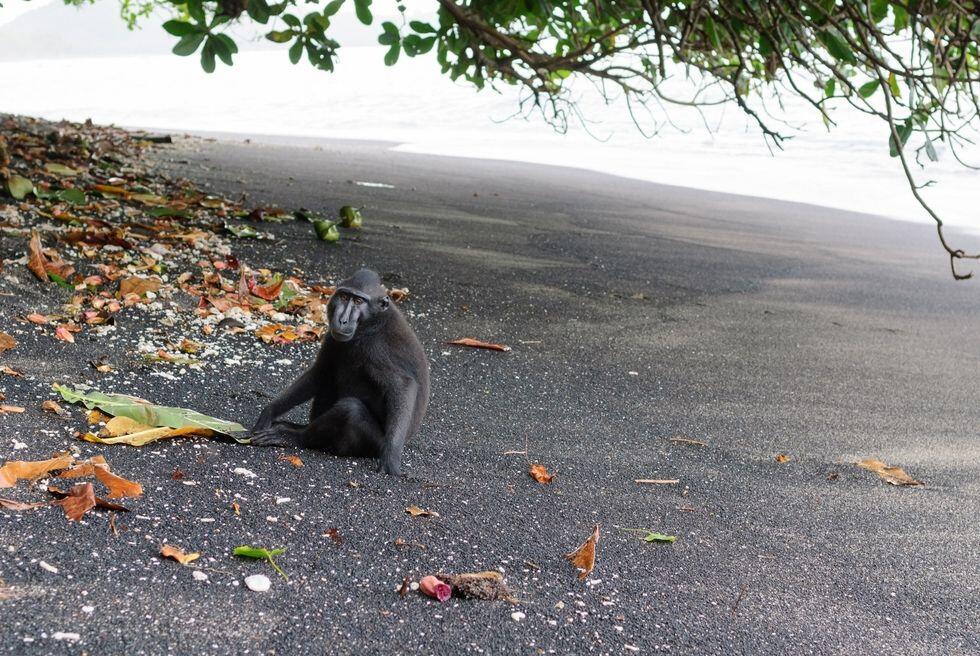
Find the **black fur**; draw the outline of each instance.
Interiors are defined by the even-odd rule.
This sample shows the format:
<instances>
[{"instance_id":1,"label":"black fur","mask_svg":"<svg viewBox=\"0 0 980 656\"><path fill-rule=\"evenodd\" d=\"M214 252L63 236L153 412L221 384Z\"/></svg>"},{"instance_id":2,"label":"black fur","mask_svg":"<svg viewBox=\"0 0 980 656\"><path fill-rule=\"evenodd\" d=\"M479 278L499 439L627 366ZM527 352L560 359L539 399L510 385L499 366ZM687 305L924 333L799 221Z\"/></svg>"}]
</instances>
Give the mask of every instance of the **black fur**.
<instances>
[{"instance_id":1,"label":"black fur","mask_svg":"<svg viewBox=\"0 0 980 656\"><path fill-rule=\"evenodd\" d=\"M377 274L369 269L362 269L338 286L328 305L330 329L312 366L262 411L252 431L251 444L259 446L299 446L324 450L339 456L374 457L379 459L379 471L394 475L400 474L404 443L417 432L427 407L429 395L429 368L424 352L414 332L388 296ZM313 400L309 424L304 426L277 420L292 408L309 400Z\"/></svg>"}]
</instances>

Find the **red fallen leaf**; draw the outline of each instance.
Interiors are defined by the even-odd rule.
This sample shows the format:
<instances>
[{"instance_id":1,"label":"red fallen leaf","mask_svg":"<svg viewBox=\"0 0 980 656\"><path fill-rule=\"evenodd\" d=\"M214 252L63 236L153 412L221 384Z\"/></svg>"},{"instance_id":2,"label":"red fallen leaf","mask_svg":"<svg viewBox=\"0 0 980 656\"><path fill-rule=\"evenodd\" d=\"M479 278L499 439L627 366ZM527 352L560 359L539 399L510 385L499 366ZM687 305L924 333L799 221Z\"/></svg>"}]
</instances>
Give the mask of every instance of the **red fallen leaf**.
<instances>
[{"instance_id":1,"label":"red fallen leaf","mask_svg":"<svg viewBox=\"0 0 980 656\"><path fill-rule=\"evenodd\" d=\"M272 301L276 300L279 296L282 287L285 281L284 277L279 277L271 283L263 286L256 284L254 280L249 280L249 289L250 293L265 300Z\"/></svg>"},{"instance_id":2,"label":"red fallen leaf","mask_svg":"<svg viewBox=\"0 0 980 656\"><path fill-rule=\"evenodd\" d=\"M32 230L28 249L29 257L27 266L39 279L45 282L49 281L49 274L54 274L67 280L74 271L73 267L58 256L50 259L43 253L40 235L36 230Z\"/></svg>"},{"instance_id":3,"label":"red fallen leaf","mask_svg":"<svg viewBox=\"0 0 980 656\"><path fill-rule=\"evenodd\" d=\"M462 338L449 341L446 344L493 350L506 352L512 350L511 347L505 345L486 342L473 338Z\"/></svg>"},{"instance_id":4,"label":"red fallen leaf","mask_svg":"<svg viewBox=\"0 0 980 656\"><path fill-rule=\"evenodd\" d=\"M96 500L92 483L88 482L77 484L62 498L53 502L53 505L58 505L62 507L65 513L66 518L71 521L79 521L87 511L96 506Z\"/></svg>"},{"instance_id":5,"label":"red fallen leaf","mask_svg":"<svg viewBox=\"0 0 980 656\"><path fill-rule=\"evenodd\" d=\"M565 558L569 560L576 568L580 570L578 578L581 580L587 577L592 571L594 567L596 554L596 546L598 541L600 526L596 524L593 532L585 542L576 550L565 555Z\"/></svg>"},{"instance_id":6,"label":"red fallen leaf","mask_svg":"<svg viewBox=\"0 0 980 656\"><path fill-rule=\"evenodd\" d=\"M74 343L75 341L74 337L65 325L57 325L55 332L55 336L60 340L65 341L70 343Z\"/></svg>"},{"instance_id":7,"label":"red fallen leaf","mask_svg":"<svg viewBox=\"0 0 980 656\"><path fill-rule=\"evenodd\" d=\"M529 470L529 474L537 483L547 484L552 482L554 478L543 465L537 464L532 464Z\"/></svg>"},{"instance_id":8,"label":"red fallen leaf","mask_svg":"<svg viewBox=\"0 0 980 656\"><path fill-rule=\"evenodd\" d=\"M419 589L426 595L436 599L440 602L444 602L449 599L452 593L451 587L433 575L429 575L422 578L419 583Z\"/></svg>"}]
</instances>

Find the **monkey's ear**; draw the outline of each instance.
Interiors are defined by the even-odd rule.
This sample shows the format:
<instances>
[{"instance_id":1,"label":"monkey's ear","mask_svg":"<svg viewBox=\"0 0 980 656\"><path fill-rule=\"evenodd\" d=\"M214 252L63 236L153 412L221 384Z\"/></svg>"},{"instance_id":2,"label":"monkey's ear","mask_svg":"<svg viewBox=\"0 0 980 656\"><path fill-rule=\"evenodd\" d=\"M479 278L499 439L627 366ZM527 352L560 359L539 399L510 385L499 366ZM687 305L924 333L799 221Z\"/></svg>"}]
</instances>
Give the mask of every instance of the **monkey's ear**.
<instances>
[{"instance_id":1,"label":"monkey's ear","mask_svg":"<svg viewBox=\"0 0 980 656\"><path fill-rule=\"evenodd\" d=\"M380 301L380 308L382 311L387 310L390 305L391 300L389 295L385 295Z\"/></svg>"}]
</instances>

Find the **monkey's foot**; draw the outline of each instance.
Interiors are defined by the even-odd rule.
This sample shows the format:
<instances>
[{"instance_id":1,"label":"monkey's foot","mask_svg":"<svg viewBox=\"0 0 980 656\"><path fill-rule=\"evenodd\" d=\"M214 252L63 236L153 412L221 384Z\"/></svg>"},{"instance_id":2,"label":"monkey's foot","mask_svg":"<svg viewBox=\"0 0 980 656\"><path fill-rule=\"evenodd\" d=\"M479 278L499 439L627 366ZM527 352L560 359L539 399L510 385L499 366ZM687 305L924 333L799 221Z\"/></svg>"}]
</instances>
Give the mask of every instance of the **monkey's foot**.
<instances>
[{"instance_id":1,"label":"monkey's foot","mask_svg":"<svg viewBox=\"0 0 980 656\"><path fill-rule=\"evenodd\" d=\"M296 447L301 446L301 434L294 429L287 426L282 426L274 425L272 427L252 433L251 438L249 443L254 446L271 447Z\"/></svg>"}]
</instances>

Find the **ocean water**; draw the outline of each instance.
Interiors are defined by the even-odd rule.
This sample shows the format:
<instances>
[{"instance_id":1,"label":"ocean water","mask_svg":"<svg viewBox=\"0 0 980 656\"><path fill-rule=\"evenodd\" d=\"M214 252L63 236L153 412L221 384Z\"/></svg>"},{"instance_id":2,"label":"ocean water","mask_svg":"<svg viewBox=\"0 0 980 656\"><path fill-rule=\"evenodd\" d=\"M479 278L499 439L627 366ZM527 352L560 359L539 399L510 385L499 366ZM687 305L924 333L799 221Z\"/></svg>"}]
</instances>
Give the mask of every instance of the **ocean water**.
<instances>
[{"instance_id":1,"label":"ocean water","mask_svg":"<svg viewBox=\"0 0 980 656\"><path fill-rule=\"evenodd\" d=\"M235 68L220 67L214 75L202 73L195 58L160 55L0 62L0 110L57 119L84 120L169 130L387 140L397 142L399 150L450 156L503 159L576 167L674 185L810 203L914 221L932 221L912 198L897 160L887 156L887 129L877 121L842 106L834 113L840 125L827 132L819 117L798 104L789 103L780 115L800 130L786 129L793 137L780 152L770 153L757 128L734 107L717 108L702 115L688 108L669 108L669 122L658 108L642 124L648 130L658 123L660 131L648 139L637 129L621 101L606 104L582 84L576 89L587 127L573 122L566 134L558 134L535 113L518 117L518 90L511 88L478 92L441 76L432 57L405 61L390 69L383 65L381 48L345 47L335 74L319 72L304 64L290 66L284 51L245 51L238 56ZM980 233L980 173L962 167L940 149L941 160L918 174L937 183L924 192L950 226Z\"/></svg>"}]
</instances>

